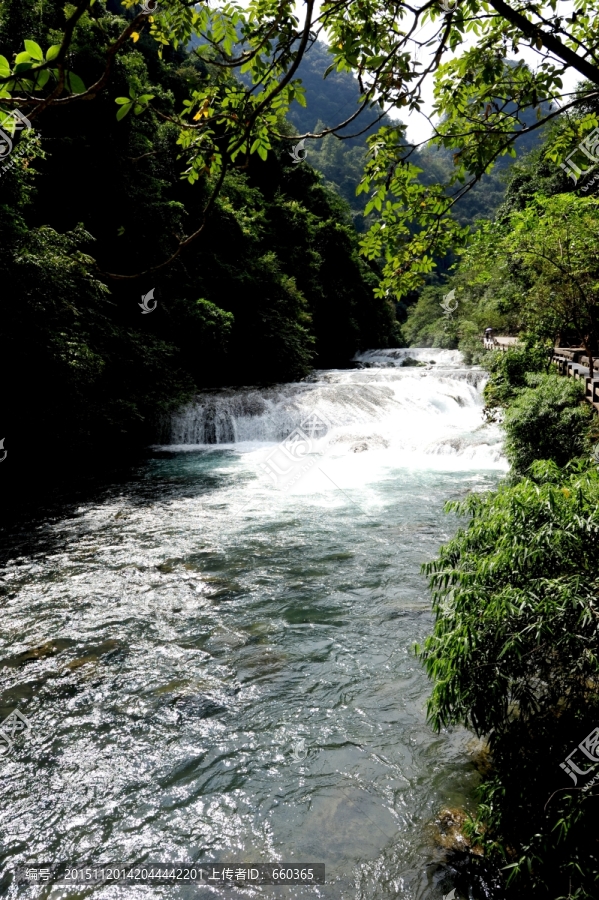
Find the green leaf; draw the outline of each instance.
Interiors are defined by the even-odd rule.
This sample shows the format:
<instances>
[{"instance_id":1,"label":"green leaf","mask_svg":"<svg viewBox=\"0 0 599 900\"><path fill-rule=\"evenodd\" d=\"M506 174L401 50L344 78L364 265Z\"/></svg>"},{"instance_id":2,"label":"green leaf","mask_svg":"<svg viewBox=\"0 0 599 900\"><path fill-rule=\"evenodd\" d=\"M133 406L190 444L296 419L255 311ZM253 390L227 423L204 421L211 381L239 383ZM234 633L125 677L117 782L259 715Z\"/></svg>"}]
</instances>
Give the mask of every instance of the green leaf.
<instances>
[{"instance_id":1,"label":"green leaf","mask_svg":"<svg viewBox=\"0 0 599 900\"><path fill-rule=\"evenodd\" d=\"M153 99L154 95L144 94L137 98L133 102L134 104L133 111L135 115L139 115L144 112L147 108L149 100Z\"/></svg>"},{"instance_id":2,"label":"green leaf","mask_svg":"<svg viewBox=\"0 0 599 900\"><path fill-rule=\"evenodd\" d=\"M41 90L45 86L49 79L50 75L46 69L36 73L35 83L34 86L34 90Z\"/></svg>"},{"instance_id":3,"label":"green leaf","mask_svg":"<svg viewBox=\"0 0 599 900\"><path fill-rule=\"evenodd\" d=\"M128 113L132 109L133 103L129 100L126 104L121 106L116 115L118 121L122 120Z\"/></svg>"},{"instance_id":4,"label":"green leaf","mask_svg":"<svg viewBox=\"0 0 599 900\"><path fill-rule=\"evenodd\" d=\"M15 63L18 67L19 64L27 63L32 64L32 58L28 52L22 52L17 55L15 59Z\"/></svg>"},{"instance_id":5,"label":"green leaf","mask_svg":"<svg viewBox=\"0 0 599 900\"><path fill-rule=\"evenodd\" d=\"M46 54L46 61L50 61L56 58L60 50L60 45L56 44L49 47Z\"/></svg>"},{"instance_id":6,"label":"green leaf","mask_svg":"<svg viewBox=\"0 0 599 900\"><path fill-rule=\"evenodd\" d=\"M85 92L86 88L83 82L79 76L72 72L68 71L65 74L65 82L72 93L76 94L80 94Z\"/></svg>"},{"instance_id":7,"label":"green leaf","mask_svg":"<svg viewBox=\"0 0 599 900\"><path fill-rule=\"evenodd\" d=\"M29 40L25 40L24 45L26 50L29 54L32 59L38 62L44 62L44 57L42 49L35 41Z\"/></svg>"},{"instance_id":8,"label":"green leaf","mask_svg":"<svg viewBox=\"0 0 599 900\"><path fill-rule=\"evenodd\" d=\"M4 56L0 56L0 77L8 77L10 74L10 66L7 59Z\"/></svg>"}]
</instances>

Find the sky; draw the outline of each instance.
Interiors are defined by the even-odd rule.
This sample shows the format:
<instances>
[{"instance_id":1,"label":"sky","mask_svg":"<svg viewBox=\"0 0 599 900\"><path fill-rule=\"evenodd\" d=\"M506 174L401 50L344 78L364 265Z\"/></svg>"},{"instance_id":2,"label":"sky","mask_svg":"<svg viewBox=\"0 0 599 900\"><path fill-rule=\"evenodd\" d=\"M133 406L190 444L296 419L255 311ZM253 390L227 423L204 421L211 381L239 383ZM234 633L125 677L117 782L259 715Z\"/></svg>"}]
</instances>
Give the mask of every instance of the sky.
<instances>
[{"instance_id":1,"label":"sky","mask_svg":"<svg viewBox=\"0 0 599 900\"><path fill-rule=\"evenodd\" d=\"M432 114L433 102L433 80L428 78L423 91L423 101L422 108L425 115L417 112L408 112L404 109L389 109L388 113L392 119L399 119L407 124L407 137L410 142L417 143L428 140L432 135L431 126L426 116ZM521 47L519 55L514 59L524 59L533 69L540 64L542 58L531 49ZM568 94L575 89L576 85L583 78L577 72L569 72L564 78L564 94ZM430 22L414 34L418 40L423 41L432 36L439 25L438 19L436 23ZM560 0L557 5L557 11L564 16L571 15L573 4L572 0ZM301 23L305 19L304 1L296 2L296 13ZM472 34L459 49L458 54L462 53L467 47L475 45L476 38ZM424 67L426 50L421 50L420 59ZM444 56L444 61L448 61L456 54L448 53ZM552 13L547 7L547 16Z\"/></svg>"}]
</instances>

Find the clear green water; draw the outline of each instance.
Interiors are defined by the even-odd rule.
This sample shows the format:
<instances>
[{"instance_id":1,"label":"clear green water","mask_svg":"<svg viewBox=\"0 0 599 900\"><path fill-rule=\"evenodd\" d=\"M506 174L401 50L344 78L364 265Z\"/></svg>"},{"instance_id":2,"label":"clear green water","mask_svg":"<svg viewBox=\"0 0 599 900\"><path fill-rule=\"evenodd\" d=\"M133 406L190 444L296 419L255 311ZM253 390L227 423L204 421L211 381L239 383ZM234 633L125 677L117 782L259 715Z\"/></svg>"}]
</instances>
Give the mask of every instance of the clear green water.
<instances>
[{"instance_id":1,"label":"clear green water","mask_svg":"<svg viewBox=\"0 0 599 900\"><path fill-rule=\"evenodd\" d=\"M467 803L477 779L465 749L472 736L460 729L436 735L427 727L424 708L430 686L411 649L431 631L430 601L420 568L452 533L457 523L441 511L446 500L495 486L500 471L486 464L440 468L395 465L393 451L329 454L295 490L278 490L259 476L258 449L214 446L187 450L159 450L130 479L68 517L43 523L24 546L10 548L3 573L2 718L17 706L33 725L0 760L3 802L0 814L3 880L6 896L192 897L199 889L179 887L16 888L8 874L18 865L33 861L83 863L187 860L325 862L328 882L324 887L269 887L211 894L231 896L354 898L440 898L443 894L433 823L440 809ZM479 408L470 426L460 425L464 434L479 427Z\"/></svg>"}]
</instances>

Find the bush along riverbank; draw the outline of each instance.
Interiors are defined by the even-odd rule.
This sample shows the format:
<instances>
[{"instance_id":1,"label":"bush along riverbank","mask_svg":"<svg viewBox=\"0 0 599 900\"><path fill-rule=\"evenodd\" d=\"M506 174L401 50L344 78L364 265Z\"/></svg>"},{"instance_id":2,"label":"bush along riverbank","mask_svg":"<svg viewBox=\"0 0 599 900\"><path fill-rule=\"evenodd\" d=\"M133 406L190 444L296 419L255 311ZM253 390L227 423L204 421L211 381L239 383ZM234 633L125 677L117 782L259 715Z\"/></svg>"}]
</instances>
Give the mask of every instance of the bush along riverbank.
<instances>
[{"instance_id":1,"label":"bush along riverbank","mask_svg":"<svg viewBox=\"0 0 599 900\"><path fill-rule=\"evenodd\" d=\"M592 449L599 437L596 418L583 403L581 385L546 372L547 355L542 347L528 346L489 359L490 380L485 391L488 415L503 414L510 473L496 491L448 504L447 509L469 520L425 569L430 581L436 618L434 630L417 652L434 684L427 711L435 730L461 723L485 740L490 762L477 790L477 805L462 826L472 852L471 869L493 866L500 874L505 898L590 900L599 896L599 842L595 817L599 792L599 471Z\"/></svg>"}]
</instances>

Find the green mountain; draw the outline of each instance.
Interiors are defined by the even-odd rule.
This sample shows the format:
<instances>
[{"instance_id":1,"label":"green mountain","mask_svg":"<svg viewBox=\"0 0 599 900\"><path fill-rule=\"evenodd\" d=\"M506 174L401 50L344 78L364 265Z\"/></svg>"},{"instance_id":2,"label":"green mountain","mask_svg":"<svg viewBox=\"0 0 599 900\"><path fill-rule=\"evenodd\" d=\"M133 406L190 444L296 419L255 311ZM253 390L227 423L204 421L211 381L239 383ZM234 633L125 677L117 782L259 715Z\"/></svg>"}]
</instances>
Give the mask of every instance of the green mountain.
<instances>
[{"instance_id":1,"label":"green mountain","mask_svg":"<svg viewBox=\"0 0 599 900\"><path fill-rule=\"evenodd\" d=\"M332 187L349 203L356 229L363 232L368 226L362 215L368 198L364 193L356 197L356 189L361 177L366 156L366 140L381 124L390 125L393 121L385 115L379 123L380 108L373 107L363 111L352 123L340 132L343 139L330 135L323 139L306 142L307 157L311 165L323 174L328 185ZM358 107L360 91L357 79L349 73L332 72L324 78L332 58L326 45L317 41L306 55L297 72L306 91L307 108L295 103L288 118L300 133L313 132L336 125L350 116ZM454 208L454 216L463 225L472 224L480 218L491 218L503 200L506 188L506 174L513 163L513 157L502 157L490 174L485 176ZM453 170L452 151L436 147L427 146L416 152L413 160L423 171L421 179L424 183L443 182L448 180ZM519 139L517 147L519 157L540 144L541 129ZM537 119L533 109L524 118L527 124L531 124Z\"/></svg>"}]
</instances>

